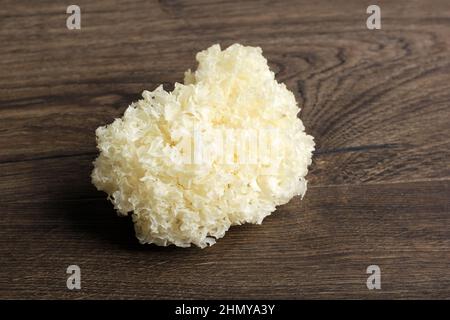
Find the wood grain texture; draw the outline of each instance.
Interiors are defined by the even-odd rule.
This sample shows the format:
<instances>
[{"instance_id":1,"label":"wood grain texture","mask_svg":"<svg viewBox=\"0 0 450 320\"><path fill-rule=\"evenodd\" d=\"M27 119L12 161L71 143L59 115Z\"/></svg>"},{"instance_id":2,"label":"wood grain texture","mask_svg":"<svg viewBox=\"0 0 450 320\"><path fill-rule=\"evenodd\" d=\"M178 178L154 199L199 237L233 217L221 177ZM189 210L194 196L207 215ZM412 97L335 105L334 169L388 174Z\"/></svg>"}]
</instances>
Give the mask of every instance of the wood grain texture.
<instances>
[{"instance_id":1,"label":"wood grain texture","mask_svg":"<svg viewBox=\"0 0 450 320\"><path fill-rule=\"evenodd\" d=\"M82 11L82 30L70 31L65 28L67 3L62 1L23 1L3 0L0 10L0 230L0 298L61 298L65 299L112 298L450 298L450 4L448 0L418 1L202 1L76 1ZM262 226L249 225L234 227L214 246L205 250L140 246L135 238L130 218L117 218L105 197L90 184L89 176L96 153L94 129L120 116L129 103L139 98L140 92L163 83L167 89L182 79L185 69L195 68L195 53L215 43L226 46L235 42L262 47L279 81L283 81L295 94L302 108L301 115L307 129L316 139L317 149L309 176L309 190L303 200L296 198L265 220ZM80 265L82 272L82 291L69 291L66 287L66 267L71 264ZM382 29L373 31L366 29L366 7L378 3L382 10ZM366 287L366 266L378 264L382 271L382 290L369 291Z\"/></svg>"}]
</instances>

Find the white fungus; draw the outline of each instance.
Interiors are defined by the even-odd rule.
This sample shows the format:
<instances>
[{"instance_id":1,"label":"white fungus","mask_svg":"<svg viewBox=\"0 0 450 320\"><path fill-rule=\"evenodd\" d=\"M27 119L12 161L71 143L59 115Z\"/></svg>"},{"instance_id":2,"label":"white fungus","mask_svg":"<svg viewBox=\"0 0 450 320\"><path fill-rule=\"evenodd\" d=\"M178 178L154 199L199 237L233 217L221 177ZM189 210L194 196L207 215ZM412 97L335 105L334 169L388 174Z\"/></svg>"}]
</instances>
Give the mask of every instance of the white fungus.
<instances>
[{"instance_id":1,"label":"white fungus","mask_svg":"<svg viewBox=\"0 0 450 320\"><path fill-rule=\"evenodd\" d=\"M314 150L313 137L306 134L302 122L297 116L299 110L294 96L283 83L278 83L259 47L251 47L235 44L222 51L219 45L215 45L197 54L198 67L194 74L187 70L183 84L176 83L173 92L167 92L160 86L151 92L143 91L143 99L131 104L121 118L96 130L97 143L100 153L94 164L91 181L98 189L106 192L119 215L132 214L136 235L141 243L152 243L163 246L174 244L181 247L187 247L194 244L202 248L215 243L216 239L223 237L230 226L251 223L259 224L280 205L286 203L297 194L303 196L306 190L305 176Z\"/></svg>"}]
</instances>

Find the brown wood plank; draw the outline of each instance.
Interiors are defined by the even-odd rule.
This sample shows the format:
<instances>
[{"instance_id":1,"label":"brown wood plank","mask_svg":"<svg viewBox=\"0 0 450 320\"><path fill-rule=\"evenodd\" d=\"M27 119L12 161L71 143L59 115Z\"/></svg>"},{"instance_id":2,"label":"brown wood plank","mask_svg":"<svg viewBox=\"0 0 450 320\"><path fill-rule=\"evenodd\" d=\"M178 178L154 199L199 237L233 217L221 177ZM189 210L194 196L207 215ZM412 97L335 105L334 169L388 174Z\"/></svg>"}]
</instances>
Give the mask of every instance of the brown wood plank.
<instances>
[{"instance_id":1,"label":"brown wood plank","mask_svg":"<svg viewBox=\"0 0 450 320\"><path fill-rule=\"evenodd\" d=\"M5 205L9 214L3 218L0 250L2 257L1 270L11 277L8 282L3 276L0 294L15 297L47 298L51 297L150 298L317 298L330 297L362 298L447 297L450 284L448 265L450 257L450 223L448 194L450 181L417 183L333 187L312 187L302 203L298 198L281 208L260 226L250 225L235 227L216 245L205 250L142 246L134 239L131 219L113 217L111 207L101 199L61 200L41 202L27 201ZM75 293L65 288L65 268L70 264L78 264L82 269L82 290ZM367 290L365 268L372 263L382 267L382 291L376 292Z\"/></svg>"},{"instance_id":2,"label":"brown wood plank","mask_svg":"<svg viewBox=\"0 0 450 320\"><path fill-rule=\"evenodd\" d=\"M450 4L447 0L419 1L238 1L143 1L76 1L82 10L82 30L68 31L65 26L67 3L56 1L23 2L3 0L0 12L0 298L450 298ZM129 103L139 98L141 91L162 84L169 88L182 79L184 70L195 67L195 53L215 43L226 46L235 42L262 47L279 80L293 90L302 108L301 115L307 129L316 139L317 149L309 176L309 189L304 200L294 199L259 226L236 226L216 245L208 249L141 246L136 242L130 218L117 218L112 207L90 183L91 163L96 155L94 129L120 116ZM82 291L69 291L66 287L66 267L75 263L82 268ZM366 28L366 6L377 3L382 8L382 30L371 31ZM382 268L382 290L369 291L366 287L366 266L376 264Z\"/></svg>"}]
</instances>

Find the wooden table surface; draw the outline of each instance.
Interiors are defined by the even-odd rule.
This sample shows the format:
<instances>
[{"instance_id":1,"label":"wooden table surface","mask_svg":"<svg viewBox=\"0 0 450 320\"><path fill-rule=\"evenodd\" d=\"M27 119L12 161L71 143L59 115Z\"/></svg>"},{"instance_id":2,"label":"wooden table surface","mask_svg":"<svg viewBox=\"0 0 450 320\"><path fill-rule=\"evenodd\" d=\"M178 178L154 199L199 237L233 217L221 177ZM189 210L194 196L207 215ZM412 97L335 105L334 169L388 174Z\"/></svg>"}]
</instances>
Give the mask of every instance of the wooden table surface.
<instances>
[{"instance_id":1,"label":"wooden table surface","mask_svg":"<svg viewBox=\"0 0 450 320\"><path fill-rule=\"evenodd\" d=\"M81 7L81 30L66 29L67 1L27 1L3 0L0 14L0 298L61 298L65 299L162 298L450 298L450 4L448 0L418 1L224 1L220 0L176 1L75 1ZM130 102L138 99L142 90L153 89L162 82L168 90L177 81L182 81L184 70L196 67L195 53L217 42L224 47L236 42L261 47L277 75L296 94L307 131L315 137L317 148L308 178L310 187L303 201L295 197L261 224L233 227L214 247L203 249L140 245L135 238L131 219L117 217L109 201L89 183L96 150L94 129L119 117ZM73 264L80 266L82 290L66 289L66 268ZM371 3L380 5L382 30L367 30L367 8ZM366 267L377 264L381 270L381 290L368 290Z\"/></svg>"}]
</instances>

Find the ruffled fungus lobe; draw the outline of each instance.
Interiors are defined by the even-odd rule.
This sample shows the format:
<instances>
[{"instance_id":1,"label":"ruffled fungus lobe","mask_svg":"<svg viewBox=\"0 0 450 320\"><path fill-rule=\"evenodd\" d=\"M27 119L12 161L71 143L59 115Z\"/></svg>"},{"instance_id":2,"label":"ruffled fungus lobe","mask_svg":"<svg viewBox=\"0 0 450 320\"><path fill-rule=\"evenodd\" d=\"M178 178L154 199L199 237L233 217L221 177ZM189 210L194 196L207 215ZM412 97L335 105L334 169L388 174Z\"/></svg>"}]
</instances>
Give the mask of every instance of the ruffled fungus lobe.
<instances>
[{"instance_id":1,"label":"ruffled fungus lobe","mask_svg":"<svg viewBox=\"0 0 450 320\"><path fill-rule=\"evenodd\" d=\"M223 237L230 226L246 223L260 223L280 205L286 203L296 195L304 195L306 188L305 176L314 150L313 138L305 133L303 123L297 116L299 110L293 94L282 83L278 83L259 47L249 47L235 44L222 51L219 45L215 45L197 54L198 68L194 73L186 71L184 84L176 83L173 92L167 92L160 86L151 92L143 91L143 99L130 105L121 118L96 130L97 143L100 153L94 164L91 181L98 189L106 192L119 215L132 214L136 235L141 243L152 243L163 246L171 244L182 247L187 247L194 244L202 248L215 243L216 239ZM248 157L250 149L257 152ZM251 137L247 142L241 137Z\"/></svg>"}]
</instances>

